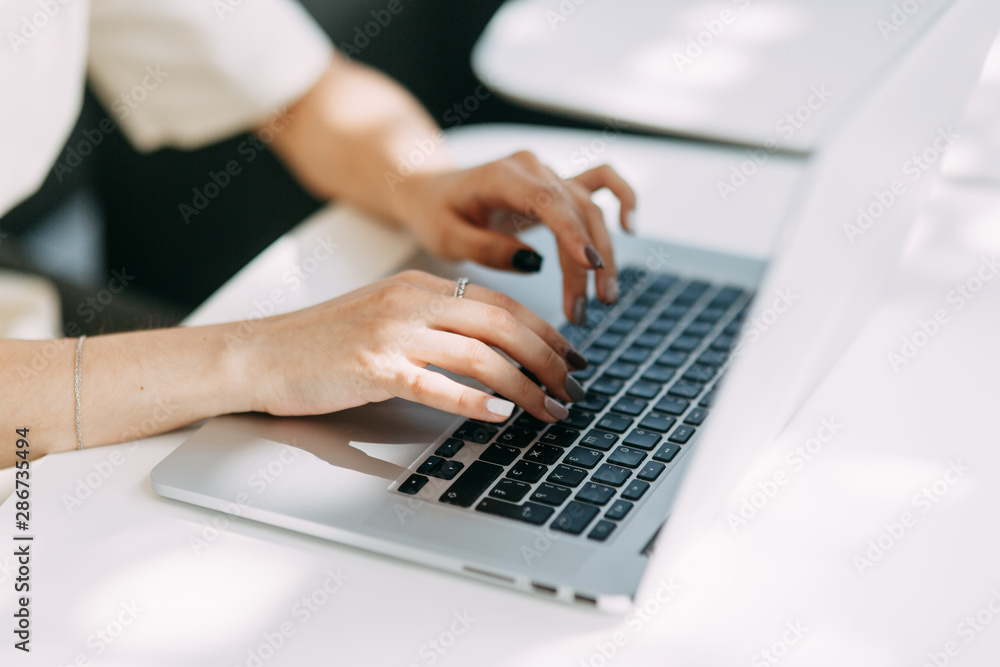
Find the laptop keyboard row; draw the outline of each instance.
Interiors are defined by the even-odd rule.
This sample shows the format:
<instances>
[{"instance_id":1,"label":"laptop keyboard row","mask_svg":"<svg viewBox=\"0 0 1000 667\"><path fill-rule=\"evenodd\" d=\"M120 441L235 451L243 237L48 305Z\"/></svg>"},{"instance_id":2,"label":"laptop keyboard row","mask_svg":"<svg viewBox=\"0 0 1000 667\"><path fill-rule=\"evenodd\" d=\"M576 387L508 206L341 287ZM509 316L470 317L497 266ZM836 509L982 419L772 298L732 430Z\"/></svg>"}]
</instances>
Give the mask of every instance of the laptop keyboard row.
<instances>
[{"instance_id":1,"label":"laptop keyboard row","mask_svg":"<svg viewBox=\"0 0 1000 667\"><path fill-rule=\"evenodd\" d=\"M538 526L603 542L665 476L708 415L720 376L747 311L749 294L742 290L629 267L619 273L622 297L614 307L590 301L586 326L565 325L561 331L573 345L582 347L589 368L572 373L587 390L586 399L570 406L568 418L552 426L518 409L502 424L466 420L395 487L397 492Z\"/></svg>"}]
</instances>

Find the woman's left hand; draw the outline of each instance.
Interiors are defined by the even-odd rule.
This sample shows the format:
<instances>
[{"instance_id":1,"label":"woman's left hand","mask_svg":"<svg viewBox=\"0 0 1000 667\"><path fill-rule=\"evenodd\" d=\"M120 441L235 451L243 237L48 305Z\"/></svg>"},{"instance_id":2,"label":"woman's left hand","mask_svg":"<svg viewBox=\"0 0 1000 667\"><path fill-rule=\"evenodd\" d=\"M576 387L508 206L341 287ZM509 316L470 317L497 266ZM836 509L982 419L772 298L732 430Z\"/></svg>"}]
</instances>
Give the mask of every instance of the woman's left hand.
<instances>
[{"instance_id":1,"label":"woman's left hand","mask_svg":"<svg viewBox=\"0 0 1000 667\"><path fill-rule=\"evenodd\" d=\"M493 268L526 272L539 271L542 258L513 235L499 231L494 223L500 215L513 213L514 233L539 222L548 226L556 236L563 275L564 310L568 321L580 323L585 316L588 270L594 270L597 295L602 302L613 303L618 299L618 281L611 240L601 210L591 199L593 193L605 187L612 191L621 204L621 225L627 231L632 231L630 221L636 202L635 192L609 165L598 166L569 179L561 179L532 153L523 151L503 159L470 169L413 173L400 183L395 197L397 218L413 231L428 250L446 259L457 260L468 259Z\"/></svg>"}]
</instances>

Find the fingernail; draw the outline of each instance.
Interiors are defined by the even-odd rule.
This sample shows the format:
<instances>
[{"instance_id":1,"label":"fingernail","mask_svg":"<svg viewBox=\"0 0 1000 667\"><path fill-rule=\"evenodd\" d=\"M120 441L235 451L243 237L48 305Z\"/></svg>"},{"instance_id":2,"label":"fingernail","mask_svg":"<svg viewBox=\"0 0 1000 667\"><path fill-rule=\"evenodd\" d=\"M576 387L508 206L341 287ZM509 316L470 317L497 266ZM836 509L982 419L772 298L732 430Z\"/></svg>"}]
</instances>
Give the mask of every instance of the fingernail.
<instances>
[{"instance_id":1,"label":"fingernail","mask_svg":"<svg viewBox=\"0 0 1000 667\"><path fill-rule=\"evenodd\" d=\"M565 390L570 396L573 402L579 402L585 400L586 396L586 392L575 378L570 375L567 375L565 386Z\"/></svg>"},{"instance_id":2,"label":"fingernail","mask_svg":"<svg viewBox=\"0 0 1000 667\"><path fill-rule=\"evenodd\" d=\"M506 400L494 397L487 400L486 405L487 410L493 414L504 417L510 417L514 409L514 403Z\"/></svg>"},{"instance_id":3,"label":"fingernail","mask_svg":"<svg viewBox=\"0 0 1000 667\"><path fill-rule=\"evenodd\" d=\"M562 404L550 397L545 397L544 403L547 411L554 417L559 420L562 420L568 417L569 413L568 409Z\"/></svg>"},{"instance_id":4,"label":"fingernail","mask_svg":"<svg viewBox=\"0 0 1000 667\"><path fill-rule=\"evenodd\" d=\"M537 253L529 249L519 249L514 253L511 263L512 267L516 270L527 273L534 273L540 271L543 258Z\"/></svg>"},{"instance_id":5,"label":"fingernail","mask_svg":"<svg viewBox=\"0 0 1000 667\"><path fill-rule=\"evenodd\" d=\"M608 276L605 281L605 290L607 297L607 303L617 303L620 294L619 289L619 283L617 278L613 276Z\"/></svg>"},{"instance_id":6,"label":"fingernail","mask_svg":"<svg viewBox=\"0 0 1000 667\"><path fill-rule=\"evenodd\" d=\"M585 254L588 260L594 269L599 269L604 267L604 263L600 255L594 247L588 244L585 248Z\"/></svg>"},{"instance_id":7,"label":"fingernail","mask_svg":"<svg viewBox=\"0 0 1000 667\"><path fill-rule=\"evenodd\" d=\"M635 220L635 210L628 210L625 215L625 231L631 234L634 234L636 229Z\"/></svg>"},{"instance_id":8,"label":"fingernail","mask_svg":"<svg viewBox=\"0 0 1000 667\"><path fill-rule=\"evenodd\" d=\"M572 312L573 318L573 324L581 327L585 326L586 322L587 307L586 298L582 296L579 296L574 303Z\"/></svg>"},{"instance_id":9,"label":"fingernail","mask_svg":"<svg viewBox=\"0 0 1000 667\"><path fill-rule=\"evenodd\" d=\"M576 370L582 370L588 367L589 363L575 348L569 347L566 351L564 356L568 363Z\"/></svg>"}]
</instances>

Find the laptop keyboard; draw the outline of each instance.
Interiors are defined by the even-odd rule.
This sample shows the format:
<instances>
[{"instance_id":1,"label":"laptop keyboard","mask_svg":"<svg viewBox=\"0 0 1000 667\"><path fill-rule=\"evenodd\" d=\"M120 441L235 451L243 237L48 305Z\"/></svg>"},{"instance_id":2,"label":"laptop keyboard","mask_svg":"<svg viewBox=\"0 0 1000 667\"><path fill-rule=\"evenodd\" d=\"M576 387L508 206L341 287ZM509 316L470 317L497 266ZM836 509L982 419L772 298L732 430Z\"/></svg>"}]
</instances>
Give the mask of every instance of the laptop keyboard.
<instances>
[{"instance_id":1,"label":"laptop keyboard","mask_svg":"<svg viewBox=\"0 0 1000 667\"><path fill-rule=\"evenodd\" d=\"M574 535L605 543L677 461L684 448L690 445L710 411L718 382L743 321L751 295L744 290L630 267L620 271L621 298L618 304L608 307L595 299L590 301L586 326L565 325L560 332L589 360L588 369L572 373L587 390L586 400L570 405L568 418L550 426L518 408L503 424L467 420L447 435L394 485L399 493Z\"/></svg>"}]
</instances>

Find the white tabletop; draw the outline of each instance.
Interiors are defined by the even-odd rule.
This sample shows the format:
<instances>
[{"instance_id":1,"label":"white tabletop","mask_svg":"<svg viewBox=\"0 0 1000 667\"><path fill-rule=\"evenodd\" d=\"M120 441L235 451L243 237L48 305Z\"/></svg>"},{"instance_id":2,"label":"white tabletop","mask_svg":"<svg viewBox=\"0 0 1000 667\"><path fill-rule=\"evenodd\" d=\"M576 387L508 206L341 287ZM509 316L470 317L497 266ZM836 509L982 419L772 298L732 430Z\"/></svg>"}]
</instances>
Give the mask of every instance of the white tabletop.
<instances>
[{"instance_id":1,"label":"white tabletop","mask_svg":"<svg viewBox=\"0 0 1000 667\"><path fill-rule=\"evenodd\" d=\"M991 526L999 492L1000 457L991 437L1000 363L994 351L999 327L1000 288L989 282L960 310L948 292L977 273L983 260L1000 251L1000 194L990 189L952 184L942 188L911 244L896 281L879 314L774 447L748 475L744 494L789 465L784 451L814 435L823 417L843 421L843 430L736 534L724 524L690 548L693 556L650 574L663 603L642 599L642 615L604 616L158 497L150 490L149 470L184 439L186 432L51 457L33 466L33 664L155 665L436 665L767 664L757 652L770 646L783 664L922 665L927 651L957 650L962 664L979 665L1000 652L1000 632L988 624L967 642L957 626L988 603L1000 581L1000 542ZM327 233L344 244L378 236L398 258L413 250L407 239L347 212L325 211L271 247L194 316L193 321L244 316L293 262L301 262ZM761 175L771 194L719 202L710 183L740 152L734 151L700 162L662 158L675 166L640 188L644 232L679 223L652 209L652 188L684 189L672 195L738 221L755 200L762 231L771 228L796 180L795 164ZM885 357L940 308L950 317L933 339L896 373ZM456 137L456 150L468 160L514 149L507 132L469 128ZM871 568L859 573L852 559L906 510L917 519ZM912 496L946 475L950 459L970 468L923 514ZM12 558L0 558L0 616L13 614ZM298 304L341 290L316 272L293 297ZM549 145L537 134L529 142L554 163L566 154L565 135ZM625 142L607 152L627 172L632 168ZM0 508L4 536L13 530L13 502ZM0 655L14 654L9 633ZM714 214L704 224L725 226Z\"/></svg>"}]
</instances>

